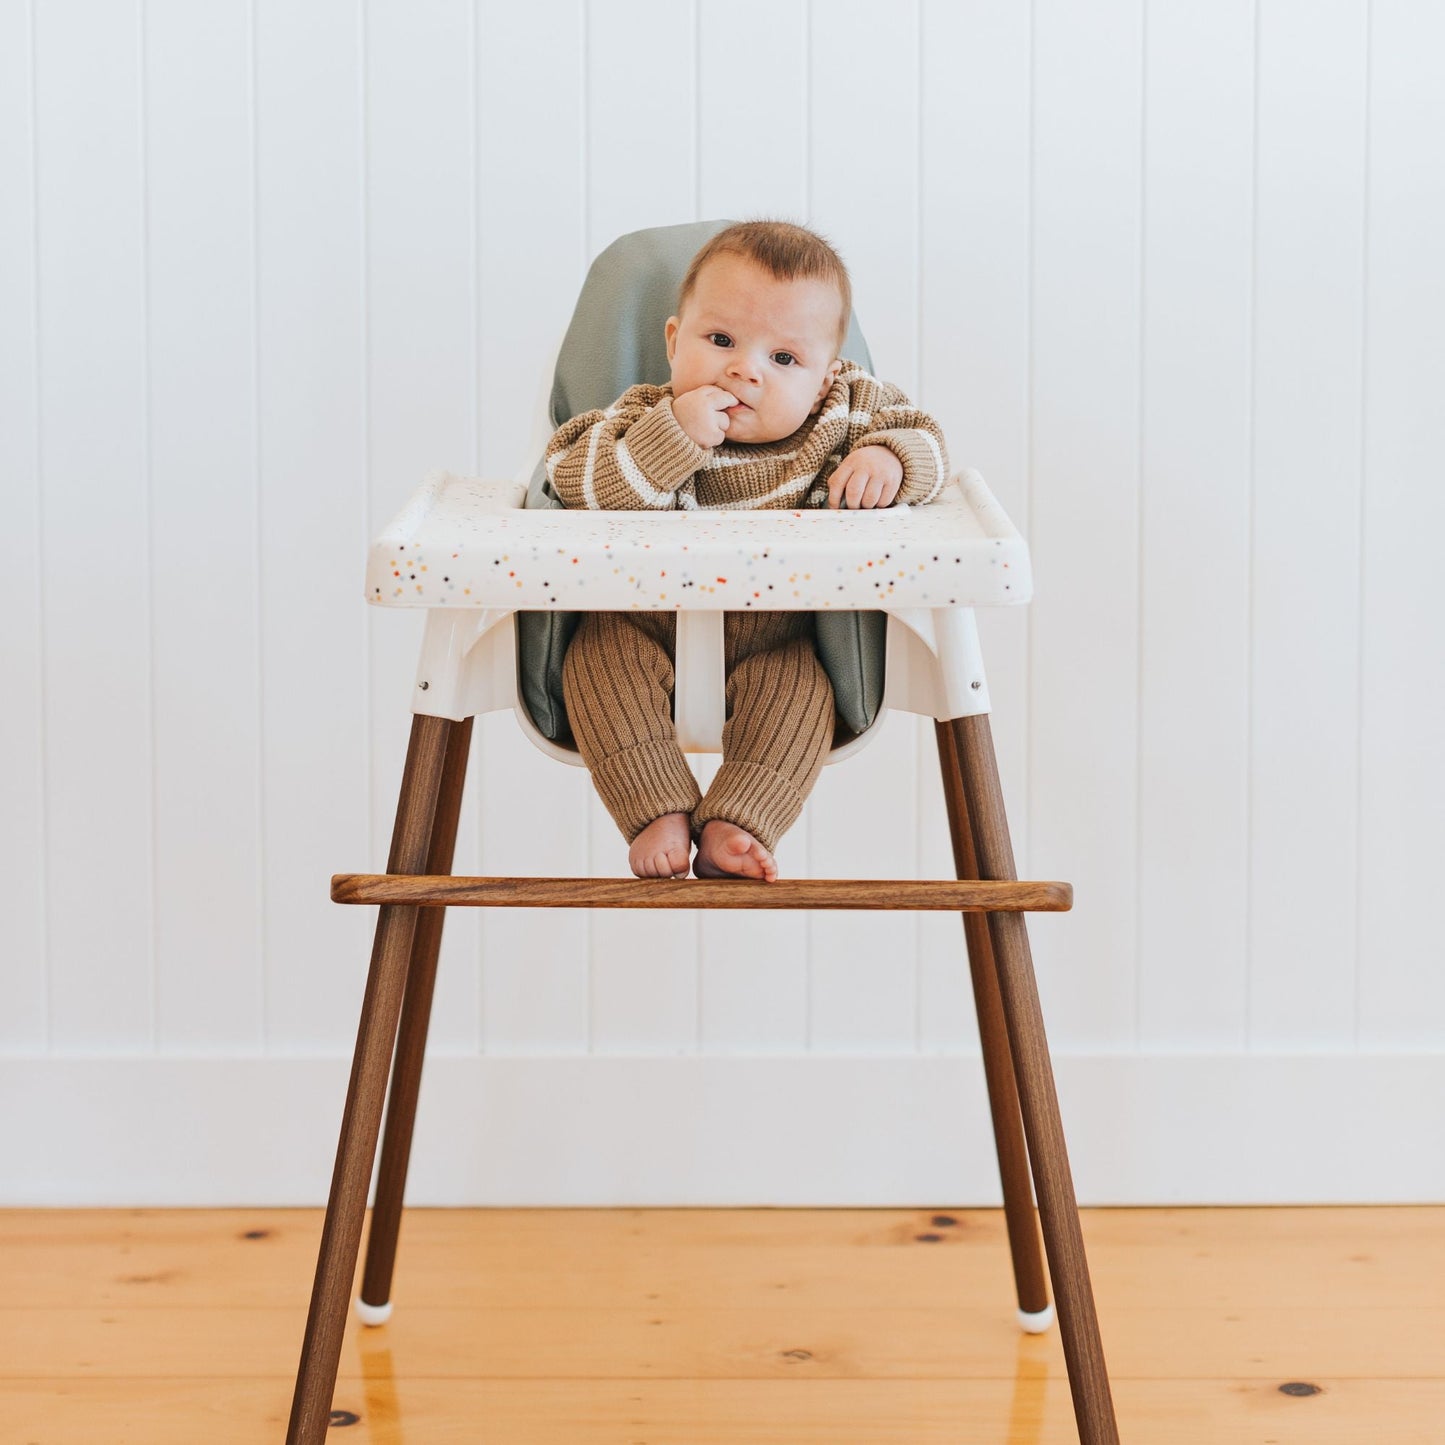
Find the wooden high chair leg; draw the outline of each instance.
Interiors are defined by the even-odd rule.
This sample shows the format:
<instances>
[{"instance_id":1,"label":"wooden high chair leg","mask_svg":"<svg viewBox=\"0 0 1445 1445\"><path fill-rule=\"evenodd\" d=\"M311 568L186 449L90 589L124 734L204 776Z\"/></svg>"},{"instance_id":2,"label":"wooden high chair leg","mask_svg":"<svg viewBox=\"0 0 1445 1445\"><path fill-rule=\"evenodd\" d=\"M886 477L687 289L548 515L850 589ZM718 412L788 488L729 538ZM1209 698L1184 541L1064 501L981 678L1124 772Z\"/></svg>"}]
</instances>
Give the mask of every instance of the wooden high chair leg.
<instances>
[{"instance_id":1,"label":"wooden high chair leg","mask_svg":"<svg viewBox=\"0 0 1445 1445\"><path fill-rule=\"evenodd\" d=\"M1023 913L989 913L988 922L1059 1319L1081 1445L1118 1445L1118 1434L1051 1064ZM987 714L951 720L950 726L961 769L968 822L979 869L985 879L1015 879L1016 874Z\"/></svg>"},{"instance_id":2,"label":"wooden high chair leg","mask_svg":"<svg viewBox=\"0 0 1445 1445\"><path fill-rule=\"evenodd\" d=\"M986 915L967 911L962 916L1004 1199L1005 1214L1021 1321L1030 1332L1040 1332L1050 1321L1048 1286L1043 1261L1016 1083ZM980 878L966 807L960 763L950 722L937 721L935 729L956 872L960 880Z\"/></svg>"},{"instance_id":3,"label":"wooden high chair leg","mask_svg":"<svg viewBox=\"0 0 1445 1445\"><path fill-rule=\"evenodd\" d=\"M287 1435L287 1445L322 1445L326 1435L371 1176L418 909L387 904L380 909ZM456 725L448 719L414 716L387 871L413 874L424 870L429 855L449 738Z\"/></svg>"},{"instance_id":4,"label":"wooden high chair leg","mask_svg":"<svg viewBox=\"0 0 1445 1445\"><path fill-rule=\"evenodd\" d=\"M392 1280L444 920L447 910L441 906L420 909L414 933L388 1101L358 1310L366 1324L380 1324L389 1315ZM425 872L430 875L445 875L451 872L469 752L473 719L458 721L450 730L437 808Z\"/></svg>"}]
</instances>

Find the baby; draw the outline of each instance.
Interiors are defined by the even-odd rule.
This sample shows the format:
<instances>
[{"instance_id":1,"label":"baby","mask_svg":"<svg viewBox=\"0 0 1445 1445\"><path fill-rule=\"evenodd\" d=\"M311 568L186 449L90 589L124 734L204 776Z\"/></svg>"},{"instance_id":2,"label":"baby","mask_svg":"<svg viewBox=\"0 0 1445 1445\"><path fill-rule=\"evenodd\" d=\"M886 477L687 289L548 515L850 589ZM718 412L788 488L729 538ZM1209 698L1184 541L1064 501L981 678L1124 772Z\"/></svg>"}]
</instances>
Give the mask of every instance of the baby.
<instances>
[{"instance_id":1,"label":"baby","mask_svg":"<svg viewBox=\"0 0 1445 1445\"><path fill-rule=\"evenodd\" d=\"M839 357L851 316L851 287L844 264L829 244L806 227L755 220L728 227L708 241L692 260L665 332L671 384L633 386L607 409L578 415L554 433L545 460L551 485L567 506L600 509L875 507L929 501L949 475L942 433L901 392ZM672 720L674 613L584 613L563 662L564 698L574 737L601 797L630 844L629 865L639 877L686 877L695 839L697 877L777 878L776 842L798 816L833 741L835 720L831 685L816 652L814 617L806 612L733 612L725 616L726 714L722 763L705 797L676 741Z\"/></svg>"}]
</instances>

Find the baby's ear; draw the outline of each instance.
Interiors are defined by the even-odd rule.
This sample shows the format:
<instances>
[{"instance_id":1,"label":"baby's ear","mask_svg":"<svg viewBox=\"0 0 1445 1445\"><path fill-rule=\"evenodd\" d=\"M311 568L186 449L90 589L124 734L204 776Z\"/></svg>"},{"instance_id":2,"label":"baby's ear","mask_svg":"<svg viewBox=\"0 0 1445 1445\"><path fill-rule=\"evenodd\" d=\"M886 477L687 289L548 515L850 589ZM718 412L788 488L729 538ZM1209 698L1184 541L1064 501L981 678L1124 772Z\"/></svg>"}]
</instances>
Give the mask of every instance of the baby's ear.
<instances>
[{"instance_id":1,"label":"baby's ear","mask_svg":"<svg viewBox=\"0 0 1445 1445\"><path fill-rule=\"evenodd\" d=\"M843 366L842 358L838 358L831 362L824 375L818 395L818 400L821 401L828 393L840 373Z\"/></svg>"},{"instance_id":2,"label":"baby's ear","mask_svg":"<svg viewBox=\"0 0 1445 1445\"><path fill-rule=\"evenodd\" d=\"M674 315L667 319L664 330L666 346L666 353L669 364L673 361L680 322L678 317Z\"/></svg>"}]
</instances>

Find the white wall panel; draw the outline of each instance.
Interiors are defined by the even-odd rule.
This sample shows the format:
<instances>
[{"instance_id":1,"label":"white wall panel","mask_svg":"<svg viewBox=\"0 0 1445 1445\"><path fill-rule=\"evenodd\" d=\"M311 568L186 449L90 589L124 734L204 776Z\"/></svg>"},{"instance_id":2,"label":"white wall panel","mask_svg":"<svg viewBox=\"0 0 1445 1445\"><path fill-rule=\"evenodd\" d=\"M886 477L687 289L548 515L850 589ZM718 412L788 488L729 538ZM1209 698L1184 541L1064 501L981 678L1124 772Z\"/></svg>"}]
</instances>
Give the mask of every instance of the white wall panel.
<instances>
[{"instance_id":1,"label":"white wall panel","mask_svg":"<svg viewBox=\"0 0 1445 1445\"><path fill-rule=\"evenodd\" d=\"M701 217L745 219L763 216L800 219L807 213L808 63L808 0L741 0L726 7L699 3L697 53L699 192Z\"/></svg>"},{"instance_id":2,"label":"white wall panel","mask_svg":"<svg viewBox=\"0 0 1445 1445\"><path fill-rule=\"evenodd\" d=\"M1142 12L1139 0L1118 0L1088 8L1045 0L1035 10L1030 538L1038 586L1032 612L1029 817L1031 874L1073 880L1076 906L1071 915L1041 915L1032 929L1054 1046L1128 1049L1135 1038L1137 919L1137 743L1139 616L1139 455Z\"/></svg>"},{"instance_id":3,"label":"white wall panel","mask_svg":"<svg viewBox=\"0 0 1445 1445\"><path fill-rule=\"evenodd\" d=\"M0 650L13 700L0 711L0 816L0 907L9 923L8 947L0 960L0 1050L42 1052L48 1047L48 958L45 927L43 665L40 437L38 407L34 94L31 74L32 30L28 10L13 4L0 11L0 191L7 199L0 211L0 493L14 546L6 604L0 611Z\"/></svg>"},{"instance_id":4,"label":"white wall panel","mask_svg":"<svg viewBox=\"0 0 1445 1445\"><path fill-rule=\"evenodd\" d=\"M258 564L251 70L249 12L242 0L200 9L181 0L148 0L145 7L146 201L155 783L155 1031L159 1048L177 1051L259 1051L264 1040L262 977L256 966L260 941Z\"/></svg>"},{"instance_id":5,"label":"white wall panel","mask_svg":"<svg viewBox=\"0 0 1445 1445\"><path fill-rule=\"evenodd\" d=\"M329 902L328 879L366 848L369 778L367 619L360 602L360 563L366 543L366 320L364 312L361 18L356 5L339 0L301 7L258 0L256 14L259 373L261 416L261 632L263 655L263 835L268 1046L275 1051L350 1050L368 951L366 910L339 910Z\"/></svg>"},{"instance_id":6,"label":"white wall panel","mask_svg":"<svg viewBox=\"0 0 1445 1445\"><path fill-rule=\"evenodd\" d=\"M38 164L39 293L43 300L40 358L45 761L45 858L52 1045L57 1052L149 1052L153 1043L152 699L145 239L144 119L141 86L141 27L138 7L79 0L37 7L35 73Z\"/></svg>"},{"instance_id":7,"label":"white wall panel","mask_svg":"<svg viewBox=\"0 0 1445 1445\"><path fill-rule=\"evenodd\" d=\"M587 176L584 107L587 90L584 7L580 0L545 7L485 6L479 18L477 73L478 240L480 275L480 471L488 477L529 476L550 431L546 418L553 363L592 253L586 231ZM483 919L482 1026L485 1052L586 1052L589 1038L590 922L585 911L559 910L499 910ZM591 787L585 770L552 763L525 739L512 716L496 715L478 720L475 781L483 802L482 873L581 876L590 871L588 823ZM540 91L531 57L546 55L549 81ZM620 839L613 838L604 857L613 865Z\"/></svg>"},{"instance_id":8,"label":"white wall panel","mask_svg":"<svg viewBox=\"0 0 1445 1445\"><path fill-rule=\"evenodd\" d=\"M1001 1198L981 1062L975 1057L438 1058L429 1064L408 1181L408 1205L543 1207L997 1207ZM1445 1061L1436 1055L1361 1052L1349 1055L1063 1055L1055 1063L1078 1197L1084 1206L1376 1203L1384 1195L1399 1203L1436 1205L1445 1189L1445 1132L1437 1102L1445 1085ZM348 1060L305 1058L215 1060L0 1059L0 1098L34 1082L55 1103L44 1120L32 1109L0 1112L0 1149L31 1167L5 1179L5 1199L19 1205L313 1205L324 1200L332 1162L316 1144L333 1136ZM1439 1277L1425 1270L1390 1282L1392 1305L1438 1309ZM1339 1285L1331 1271L1292 1276L1288 1288L1316 1309L1333 1308ZM255 1134L258 1120L266 1120L264 1170L235 1142ZM137 1135L137 1118L157 1118L163 1127ZM1260 1279L1261 1298L1280 1281Z\"/></svg>"},{"instance_id":9,"label":"white wall panel","mask_svg":"<svg viewBox=\"0 0 1445 1445\"><path fill-rule=\"evenodd\" d=\"M778 4L750 0L742 7L699 6L698 52L700 189L702 218L806 217L808 206L807 113L810 71L807 0ZM808 1040L808 916L802 913L765 914L730 909L699 920L699 1043L704 1052L777 1052L804 1050ZM779 864L790 876L806 876L811 867L807 816L782 841ZM705 789L716 770L716 759L695 759Z\"/></svg>"},{"instance_id":10,"label":"white wall panel","mask_svg":"<svg viewBox=\"0 0 1445 1445\"><path fill-rule=\"evenodd\" d=\"M1445 91L1440 84L1438 58L1445 44L1445 17L1437 10L1392 0L1375 0L1371 10L1364 418L1361 724L1358 1045L1438 1049L1445 1036L1445 978L1437 929L1427 922L1445 872L1445 777L1440 740L1445 726L1445 575L1439 566L1440 540L1445 534L1445 490L1439 485L1445 430L1439 399L1445 392L1445 154Z\"/></svg>"},{"instance_id":11,"label":"white wall panel","mask_svg":"<svg viewBox=\"0 0 1445 1445\"><path fill-rule=\"evenodd\" d=\"M910 913L862 912L817 912L809 915L809 1048L820 1053L912 1052L917 1042L916 917ZM878 734L856 758L824 770L807 807L811 876L839 878L909 878L917 875L917 842L914 776L916 754L913 721L904 714L888 713L877 726Z\"/></svg>"},{"instance_id":12,"label":"white wall panel","mask_svg":"<svg viewBox=\"0 0 1445 1445\"><path fill-rule=\"evenodd\" d=\"M916 1046L922 1054L976 1052L980 1049L967 950L960 916L941 913L925 913L917 915L918 951L917 1024ZM951 877L955 871L942 786L935 725L931 719L908 719L916 734L918 819L917 870L920 877Z\"/></svg>"},{"instance_id":13,"label":"white wall panel","mask_svg":"<svg viewBox=\"0 0 1445 1445\"><path fill-rule=\"evenodd\" d=\"M369 0L365 16L366 391L368 533L379 531L428 471L441 466L465 475L477 469L477 358L475 216L474 16L465 0L432 0L403 7ZM408 698L424 618L377 608L369 610L371 852L353 866L378 872L385 866L411 720ZM474 1052L479 1041L478 913L459 909L446 920L429 1041L441 1050ZM477 873L475 779L453 862L457 872Z\"/></svg>"},{"instance_id":14,"label":"white wall panel","mask_svg":"<svg viewBox=\"0 0 1445 1445\"><path fill-rule=\"evenodd\" d=\"M612 5L589 4L587 38L587 130L589 257L621 234L642 226L698 219L696 9L664 0L639 0L623 19ZM690 1052L697 1046L699 983L698 920L686 912L629 912L601 909L591 920L591 1043L595 1052ZM591 866L597 875L628 874L627 845L603 806L592 796L588 810Z\"/></svg>"},{"instance_id":15,"label":"white wall panel","mask_svg":"<svg viewBox=\"0 0 1445 1445\"><path fill-rule=\"evenodd\" d=\"M809 219L835 244L851 273L856 311L879 375L909 391L916 390L918 329L919 5L908 0L883 9L864 0L816 0L810 5L809 134Z\"/></svg>"},{"instance_id":16,"label":"white wall panel","mask_svg":"<svg viewBox=\"0 0 1445 1445\"><path fill-rule=\"evenodd\" d=\"M941 417L956 465L978 466L1032 545L1036 603L981 618L1003 782L1021 874L1074 881L1076 910L1031 923L1084 1198L1339 1198L1420 1196L1418 1121L1355 1127L1445 1044L1445 963L1429 906L1442 855L1440 491L1445 121L1435 72L1445 21L1418 0L1059 4L744 0L740 10L653 0L429 0L405 10L373 0L230 0L194 13L176 0L36 0L0 15L0 471L8 533L3 648L0 1042L10 1083L36 1072L5 1199L215 1199L244 1145L205 1180L176 1174L177 1106L120 1160L86 1155L104 1115L46 1095L47 1075L120 1100L151 1067L213 1099L288 1067L319 1078L351 1050L374 913L329 903L329 874L382 866L399 779L420 619L362 606L363 547L428 468L526 475L546 438L551 365L588 261L624 230L732 213L808 216L844 250L877 367ZM790 1131L819 1088L801 1075L779 1110L761 1064L842 1069L883 1133L932 1055L977 1052L959 919L503 910L449 921L432 1043L471 1079L558 1068L505 1055L566 1055L618 1089L666 1094L670 1111L603 1109L584 1149L520 1167L547 1110L520 1094L485 1169L473 1086L438 1093L422 1127L469 1143L432 1192L452 1202L500 1177L575 1200L720 1200L744 1150L778 1202L876 1193L868 1152L798 1154ZM931 722L894 716L856 761L828 771L779 855L787 875L904 876L951 871ZM623 874L627 849L580 769L555 766L497 715L478 721L457 867L484 873ZM1260 1106L1249 1138L1218 1128L1197 1181L1169 1150L1179 1117L1208 1119L1219 1081L1247 1078ZM1277 1148L1308 1097L1356 1101L1334 1151ZM917 1126L888 1189L936 1190L937 1130ZM258 1199L293 1190L298 1173L257 1154L243 1170ZM732 1054L742 1100L688 1094L716 1060Z\"/></svg>"},{"instance_id":17,"label":"white wall panel","mask_svg":"<svg viewBox=\"0 0 1445 1445\"><path fill-rule=\"evenodd\" d=\"M878 376L916 390L918 350L918 16L916 4L894 6L882 17L876 6L848 2L811 6L810 75L810 221L836 244L851 272L855 309ZM917 1035L917 916L816 912L810 918L810 1046L819 1051L912 1050ZM824 770L805 814L812 872L823 877L911 877L917 872L917 750L914 730L906 717L886 718L884 731L854 762ZM866 102L859 102L859 36L867 35ZM875 224L859 225L864 214L878 218Z\"/></svg>"},{"instance_id":18,"label":"white wall panel","mask_svg":"<svg viewBox=\"0 0 1445 1445\"><path fill-rule=\"evenodd\" d=\"M608 0L586 0L585 133L583 139L587 176L589 258L624 232L651 225L665 225L698 218L697 7L670 0L631 0L623 9ZM562 67L558 83L571 86L571 73Z\"/></svg>"},{"instance_id":19,"label":"white wall panel","mask_svg":"<svg viewBox=\"0 0 1445 1445\"><path fill-rule=\"evenodd\" d=\"M1145 1048L1235 1049L1245 1042L1248 988L1244 912L1248 868L1249 536L1254 17L1252 0L1205 7L1155 7L1149 12L1146 57L1143 298L1139 731L1139 1035ZM1233 899L1232 906L1210 907L1209 899Z\"/></svg>"},{"instance_id":20,"label":"white wall panel","mask_svg":"<svg viewBox=\"0 0 1445 1445\"><path fill-rule=\"evenodd\" d=\"M1357 946L1361 422L1366 66L1365 0L1336 0L1330 4L1275 3L1260 12L1254 409L1251 722L1250 1045L1257 1048L1347 1048L1354 1042Z\"/></svg>"},{"instance_id":21,"label":"white wall panel","mask_svg":"<svg viewBox=\"0 0 1445 1445\"><path fill-rule=\"evenodd\" d=\"M953 468L976 467L1018 528L1027 535L1029 473L1031 28L1028 8L985 0L926 0L920 15L921 201L919 400L943 425ZM978 616L993 711L992 730L1020 876L1030 876L1027 820L1028 609L1001 607ZM917 920L920 944L920 1031L925 1048L978 1047L972 992L964 960L959 920L923 913ZM926 722L919 743L918 783L921 873L949 877L953 868L932 725Z\"/></svg>"}]
</instances>

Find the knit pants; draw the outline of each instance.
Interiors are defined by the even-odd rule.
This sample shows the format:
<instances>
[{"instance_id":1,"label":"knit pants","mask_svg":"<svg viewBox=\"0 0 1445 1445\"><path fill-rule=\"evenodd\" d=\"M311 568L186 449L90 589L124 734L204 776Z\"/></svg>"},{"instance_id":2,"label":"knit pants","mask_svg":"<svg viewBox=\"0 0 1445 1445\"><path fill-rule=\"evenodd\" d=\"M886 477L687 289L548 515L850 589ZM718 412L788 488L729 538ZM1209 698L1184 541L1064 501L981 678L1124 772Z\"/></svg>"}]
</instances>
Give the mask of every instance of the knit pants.
<instances>
[{"instance_id":1,"label":"knit pants","mask_svg":"<svg viewBox=\"0 0 1445 1445\"><path fill-rule=\"evenodd\" d=\"M676 622L673 612L584 613L563 661L564 700L575 740L603 801L629 843L654 819L673 812L689 813L695 836L710 819L726 819L749 832L771 851L797 817L830 748L834 730L833 690L816 652L814 619L809 612L727 612L724 621L726 716L722 737L724 760L705 798L676 740L671 709Z\"/></svg>"}]
</instances>

